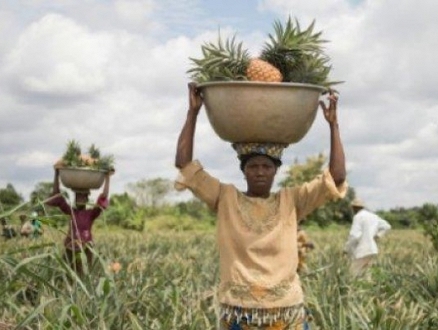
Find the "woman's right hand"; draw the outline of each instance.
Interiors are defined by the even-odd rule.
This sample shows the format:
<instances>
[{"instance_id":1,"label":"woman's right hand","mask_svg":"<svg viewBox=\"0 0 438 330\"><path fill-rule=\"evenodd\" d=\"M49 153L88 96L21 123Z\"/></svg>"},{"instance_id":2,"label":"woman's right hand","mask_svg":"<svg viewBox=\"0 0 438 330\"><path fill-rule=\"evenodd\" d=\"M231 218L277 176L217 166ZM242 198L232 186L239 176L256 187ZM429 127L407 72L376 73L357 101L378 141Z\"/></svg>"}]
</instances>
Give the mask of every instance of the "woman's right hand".
<instances>
[{"instance_id":1,"label":"woman's right hand","mask_svg":"<svg viewBox=\"0 0 438 330\"><path fill-rule=\"evenodd\" d=\"M59 159L53 166L53 167L55 171L60 169L60 168L64 167L64 163L63 163L62 159Z\"/></svg>"},{"instance_id":2,"label":"woman's right hand","mask_svg":"<svg viewBox=\"0 0 438 330\"><path fill-rule=\"evenodd\" d=\"M191 81L188 85L189 91L189 111L193 111L197 114L202 106L203 102L200 92L200 91L197 87L196 83L192 82Z\"/></svg>"}]
</instances>

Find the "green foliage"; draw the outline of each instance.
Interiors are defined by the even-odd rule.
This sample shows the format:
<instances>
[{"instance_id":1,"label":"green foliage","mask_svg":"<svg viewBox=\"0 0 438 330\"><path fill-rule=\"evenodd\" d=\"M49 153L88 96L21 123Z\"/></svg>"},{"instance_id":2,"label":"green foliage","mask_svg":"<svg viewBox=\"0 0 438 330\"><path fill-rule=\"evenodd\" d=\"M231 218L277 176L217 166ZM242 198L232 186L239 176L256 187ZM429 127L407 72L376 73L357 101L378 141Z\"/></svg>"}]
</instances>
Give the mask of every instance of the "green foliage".
<instances>
[{"instance_id":1,"label":"green foliage","mask_svg":"<svg viewBox=\"0 0 438 330\"><path fill-rule=\"evenodd\" d=\"M314 20L306 29L302 29L297 19L295 19L295 25L290 16L285 24L277 20L274 24L274 34L269 34L269 39L265 44L261 54L260 58L270 63L280 70L283 76L283 81L290 82L306 83L329 86L340 82L328 82L328 76L331 70L330 59L324 52L322 45L328 41L321 38L323 32L314 32L315 22Z\"/></svg>"},{"instance_id":2,"label":"green foliage","mask_svg":"<svg viewBox=\"0 0 438 330\"><path fill-rule=\"evenodd\" d=\"M88 150L88 154L89 154L91 158L98 159L101 157L100 150L94 145L96 144L92 144L89 148Z\"/></svg>"},{"instance_id":3,"label":"green foliage","mask_svg":"<svg viewBox=\"0 0 438 330\"><path fill-rule=\"evenodd\" d=\"M146 179L140 180L134 183L129 183L127 186L128 191L133 197L137 205L141 207L145 207L148 206L153 208L157 208L162 205L166 203L166 198L173 190L173 185L171 180L163 178L155 178L153 179Z\"/></svg>"},{"instance_id":4,"label":"green foliage","mask_svg":"<svg viewBox=\"0 0 438 330\"><path fill-rule=\"evenodd\" d=\"M132 213L131 216L124 220L121 224L122 227L126 229L135 230L141 232L144 230L146 221L146 213L144 209L138 209L137 211Z\"/></svg>"},{"instance_id":5,"label":"green foliage","mask_svg":"<svg viewBox=\"0 0 438 330\"><path fill-rule=\"evenodd\" d=\"M24 201L23 197L19 194L11 183L8 183L5 188L0 189L0 212L4 210L8 210L18 205Z\"/></svg>"},{"instance_id":6,"label":"green foliage","mask_svg":"<svg viewBox=\"0 0 438 330\"><path fill-rule=\"evenodd\" d=\"M48 207L44 203L52 196L53 182L38 182L35 186L33 191L30 193L30 197L28 205L21 210L25 213L36 212L39 214L39 219L43 224L54 228L58 228L64 226L69 220L69 216L61 213L59 211L57 208ZM68 201L69 195L67 190L63 189L61 192Z\"/></svg>"},{"instance_id":7,"label":"green foliage","mask_svg":"<svg viewBox=\"0 0 438 330\"><path fill-rule=\"evenodd\" d=\"M294 162L287 170L286 177L278 184L282 187L292 187L301 185L313 179L318 175L322 174L323 167L327 160L326 156L321 153L319 155L313 156L308 157L304 163L300 163L296 158Z\"/></svg>"},{"instance_id":8,"label":"green foliage","mask_svg":"<svg viewBox=\"0 0 438 330\"><path fill-rule=\"evenodd\" d=\"M199 59L191 58L190 59L193 63L193 67L186 72L191 74L191 78L199 83L211 81L232 80L247 80L246 75L246 71L249 59L249 54L248 50L244 49L242 42L238 43L236 41L235 36L224 41L219 34L218 40L216 44L209 42L204 43L201 47L203 57Z\"/></svg>"},{"instance_id":9,"label":"green foliage","mask_svg":"<svg viewBox=\"0 0 438 330\"><path fill-rule=\"evenodd\" d=\"M438 251L438 206L430 203L426 203L419 209L420 221L423 227L425 235L430 238L435 249Z\"/></svg>"},{"instance_id":10,"label":"green foliage","mask_svg":"<svg viewBox=\"0 0 438 330\"><path fill-rule=\"evenodd\" d=\"M219 305L216 295L219 270L215 234L211 232L195 232L157 231L142 233L120 230L114 233L101 229L95 232L95 263L82 279L77 277L63 260L62 251L57 243L62 237L56 233L48 234L39 241L24 240L0 242L0 326L8 325L12 329L118 329L122 330L141 329L159 330L164 329L217 329L216 312ZM312 329L377 329L381 330L434 329L438 328L438 257L431 245L420 233L412 230L395 230L381 241L381 253L367 277L356 279L349 276L348 268L349 262L342 254L342 246L348 234L347 228L337 227L333 229L307 230L316 247L308 259L308 272L301 275L307 305L313 316ZM116 272L110 266L115 261L121 264L121 270ZM157 224L167 220L157 219Z\"/></svg>"},{"instance_id":11,"label":"green foliage","mask_svg":"<svg viewBox=\"0 0 438 330\"><path fill-rule=\"evenodd\" d=\"M88 149L88 155L82 154L81 147L78 141L74 140L68 141L66 150L62 157L62 162L63 166L70 167L83 167L97 170L110 171L114 171L114 165L115 161L113 155L101 155L100 151L93 143Z\"/></svg>"},{"instance_id":12,"label":"green foliage","mask_svg":"<svg viewBox=\"0 0 438 330\"><path fill-rule=\"evenodd\" d=\"M268 34L268 39L260 53L260 59L272 65L280 71L283 77L283 82L291 82L315 84L327 87L341 82L329 81L328 76L331 70L330 59L324 51L323 46L327 41L321 38L322 32L314 32L315 20L306 29L302 29L298 21L293 22L290 16L285 23L277 20L273 23L274 34ZM247 70L248 64L251 60L248 50L244 48L243 43L236 41L236 36L223 40L220 35L216 43L206 42L201 45L202 56L198 58L189 58L194 66L187 71L193 80L199 83L212 81L235 80L247 80Z\"/></svg>"},{"instance_id":13,"label":"green foliage","mask_svg":"<svg viewBox=\"0 0 438 330\"><path fill-rule=\"evenodd\" d=\"M436 300L429 295L429 291L436 289L437 264L431 265L430 257L436 262L437 256L432 253L431 245L424 244L421 236L417 232L405 230L401 231L393 230L380 244L380 255L366 276L355 279L349 275L349 262L341 253L343 244L347 235L346 231L339 232L339 228L334 231L324 230L318 233L310 233L311 238L317 244L316 253L312 253L309 264L310 272L301 276L309 307L313 314L315 320L311 328L322 329L396 329L400 330L409 329L434 329L428 325L437 324L437 314L434 310L437 305ZM427 277L429 281L422 280L420 285L418 279ZM421 264L421 268L415 267Z\"/></svg>"},{"instance_id":14,"label":"green foliage","mask_svg":"<svg viewBox=\"0 0 438 330\"><path fill-rule=\"evenodd\" d=\"M216 217L215 213L208 208L205 203L196 198L194 198L188 201L178 203L175 207L179 216L187 216L195 219L201 221L207 222L211 224L215 224Z\"/></svg>"},{"instance_id":15,"label":"green foliage","mask_svg":"<svg viewBox=\"0 0 438 330\"><path fill-rule=\"evenodd\" d=\"M44 201L50 197L52 193L53 186L53 182L38 182L35 186L33 191L31 192L30 197L30 202L32 205L36 205L43 201Z\"/></svg>"},{"instance_id":16,"label":"green foliage","mask_svg":"<svg viewBox=\"0 0 438 330\"><path fill-rule=\"evenodd\" d=\"M148 219L145 229L147 233L148 232L156 231L161 232L167 232L174 231L176 232L193 231L210 230L214 228L208 223L210 222L200 221L192 217L186 216L182 216L176 217L170 216L161 215Z\"/></svg>"},{"instance_id":17,"label":"green foliage","mask_svg":"<svg viewBox=\"0 0 438 330\"><path fill-rule=\"evenodd\" d=\"M104 214L105 220L107 224L119 226L123 228L140 231L143 231L145 223L145 211L138 207L133 199L126 192L120 195L114 194L116 195L111 196L110 202L110 206Z\"/></svg>"},{"instance_id":18,"label":"green foliage","mask_svg":"<svg viewBox=\"0 0 438 330\"><path fill-rule=\"evenodd\" d=\"M420 217L419 208L412 208L396 207L398 208L393 208L387 211L383 210L376 211L376 213L391 224L392 228L416 228Z\"/></svg>"},{"instance_id":19,"label":"green foliage","mask_svg":"<svg viewBox=\"0 0 438 330\"><path fill-rule=\"evenodd\" d=\"M75 140L71 140L67 142L67 147L65 152L62 158L68 165L72 166L78 164L80 161L81 152L81 148L79 142Z\"/></svg>"}]
</instances>

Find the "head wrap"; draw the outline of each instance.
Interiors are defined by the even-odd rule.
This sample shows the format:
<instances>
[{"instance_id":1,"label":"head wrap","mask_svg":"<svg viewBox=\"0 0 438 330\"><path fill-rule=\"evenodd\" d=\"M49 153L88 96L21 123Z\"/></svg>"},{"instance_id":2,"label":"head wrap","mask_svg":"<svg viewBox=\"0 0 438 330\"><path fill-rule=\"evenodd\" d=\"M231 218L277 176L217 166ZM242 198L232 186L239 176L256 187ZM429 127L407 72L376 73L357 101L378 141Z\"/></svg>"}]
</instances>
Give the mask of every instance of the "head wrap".
<instances>
[{"instance_id":1,"label":"head wrap","mask_svg":"<svg viewBox=\"0 0 438 330\"><path fill-rule=\"evenodd\" d=\"M246 143L243 142L239 143L233 143L232 146L237 153L238 158L241 162L240 167L243 172L245 165L250 158L261 155L266 156L272 160L277 167L282 165L281 159L283 151L289 144L273 143Z\"/></svg>"}]
</instances>

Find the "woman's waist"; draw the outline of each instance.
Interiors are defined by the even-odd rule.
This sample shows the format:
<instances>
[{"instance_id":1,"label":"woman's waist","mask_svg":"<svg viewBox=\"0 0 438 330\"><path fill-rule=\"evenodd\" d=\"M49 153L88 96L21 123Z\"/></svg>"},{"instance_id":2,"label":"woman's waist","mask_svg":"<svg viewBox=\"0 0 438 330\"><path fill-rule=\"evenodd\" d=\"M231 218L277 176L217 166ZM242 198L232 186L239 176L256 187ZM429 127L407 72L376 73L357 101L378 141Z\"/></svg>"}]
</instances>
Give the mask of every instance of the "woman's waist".
<instances>
[{"instance_id":1,"label":"woman's waist","mask_svg":"<svg viewBox=\"0 0 438 330\"><path fill-rule=\"evenodd\" d=\"M221 277L221 281L219 286L218 295L219 301L224 304L235 306L239 306L247 308L280 308L297 305L303 302L304 298L298 274L295 272L289 272L279 277L267 277L260 274L251 274L253 276L248 276L249 274L239 274L242 276L234 276L228 279Z\"/></svg>"}]
</instances>

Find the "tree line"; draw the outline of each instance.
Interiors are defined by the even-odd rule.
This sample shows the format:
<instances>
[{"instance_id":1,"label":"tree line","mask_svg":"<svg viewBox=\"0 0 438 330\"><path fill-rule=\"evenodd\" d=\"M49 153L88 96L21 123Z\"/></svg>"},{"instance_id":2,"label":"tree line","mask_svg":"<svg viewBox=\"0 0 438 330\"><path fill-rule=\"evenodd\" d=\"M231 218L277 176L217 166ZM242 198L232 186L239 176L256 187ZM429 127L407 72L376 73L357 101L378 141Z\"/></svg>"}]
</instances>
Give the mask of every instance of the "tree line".
<instances>
[{"instance_id":1,"label":"tree line","mask_svg":"<svg viewBox=\"0 0 438 330\"><path fill-rule=\"evenodd\" d=\"M106 223L112 225L140 231L144 230L147 220L159 217L166 219L167 226L179 226L182 220L196 224L201 223L205 226L214 225L215 215L200 201L194 198L184 201L175 201L172 197L174 196L173 181L163 178L155 178L151 179L143 179L127 185L125 193L111 195L110 206L105 213ZM62 226L67 219L63 216L59 215L57 210L45 208L44 201L50 196L52 189L52 182L38 182L29 197L27 202L10 182L4 188L0 188L0 213L14 220L14 213L36 211L45 217L45 222L54 226ZM376 212L390 223L393 228L416 228L423 227L427 235L431 237L438 250L438 205L429 203L423 205L409 208L397 207L387 210L376 210ZM306 217L305 224L323 227L333 224L346 225L351 223L353 215L349 204L355 197L354 187L350 187L344 199L328 203ZM327 158L322 153L308 158L303 162L299 162L297 158L287 169L284 176L279 183L279 187L287 187L299 185L310 180L322 172L327 163ZM62 192L68 196L67 191Z\"/></svg>"}]
</instances>

